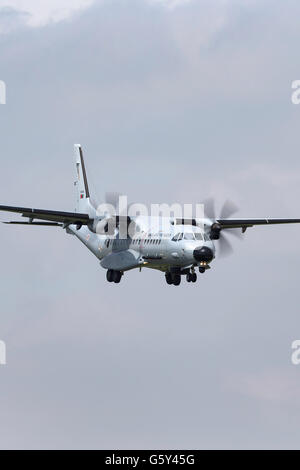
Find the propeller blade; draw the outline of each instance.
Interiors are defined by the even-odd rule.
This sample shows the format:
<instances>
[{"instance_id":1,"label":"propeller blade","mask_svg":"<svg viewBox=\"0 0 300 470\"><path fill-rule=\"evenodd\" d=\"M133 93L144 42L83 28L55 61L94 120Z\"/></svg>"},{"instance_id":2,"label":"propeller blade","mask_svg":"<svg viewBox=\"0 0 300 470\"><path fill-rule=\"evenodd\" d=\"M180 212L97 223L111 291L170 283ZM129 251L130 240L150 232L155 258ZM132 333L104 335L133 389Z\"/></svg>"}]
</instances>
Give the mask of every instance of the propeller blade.
<instances>
[{"instance_id":1,"label":"propeller blade","mask_svg":"<svg viewBox=\"0 0 300 470\"><path fill-rule=\"evenodd\" d=\"M98 204L96 200L90 197L90 203L93 208L97 210Z\"/></svg>"},{"instance_id":2,"label":"propeller blade","mask_svg":"<svg viewBox=\"0 0 300 470\"><path fill-rule=\"evenodd\" d=\"M228 256L232 254L233 253L233 249L230 243L222 233L221 233L219 241L219 246L218 244L219 250L219 256L222 257Z\"/></svg>"},{"instance_id":3,"label":"propeller blade","mask_svg":"<svg viewBox=\"0 0 300 470\"><path fill-rule=\"evenodd\" d=\"M231 228L233 229L226 229L226 235L227 233L231 235L232 235L241 240L245 239L244 238L243 234L241 230L242 229L235 228Z\"/></svg>"},{"instance_id":4,"label":"propeller blade","mask_svg":"<svg viewBox=\"0 0 300 470\"><path fill-rule=\"evenodd\" d=\"M221 210L220 217L220 219L225 219L229 218L240 209L231 201L230 200L226 200Z\"/></svg>"},{"instance_id":5,"label":"propeller blade","mask_svg":"<svg viewBox=\"0 0 300 470\"><path fill-rule=\"evenodd\" d=\"M212 198L208 198L203 201L204 209L204 214L210 219L215 219L215 206L214 199Z\"/></svg>"},{"instance_id":6,"label":"propeller blade","mask_svg":"<svg viewBox=\"0 0 300 470\"><path fill-rule=\"evenodd\" d=\"M112 205L115 209L117 213L117 211L119 203L119 198L121 195L121 193L115 192L106 192L105 195L105 201L106 203Z\"/></svg>"},{"instance_id":7,"label":"propeller blade","mask_svg":"<svg viewBox=\"0 0 300 470\"><path fill-rule=\"evenodd\" d=\"M122 215L127 216L129 207L126 198L126 206L124 203L124 194L117 192L106 192L105 195L105 202L110 205L114 207L116 216L117 215ZM120 208L120 204L121 202L121 206Z\"/></svg>"}]
</instances>

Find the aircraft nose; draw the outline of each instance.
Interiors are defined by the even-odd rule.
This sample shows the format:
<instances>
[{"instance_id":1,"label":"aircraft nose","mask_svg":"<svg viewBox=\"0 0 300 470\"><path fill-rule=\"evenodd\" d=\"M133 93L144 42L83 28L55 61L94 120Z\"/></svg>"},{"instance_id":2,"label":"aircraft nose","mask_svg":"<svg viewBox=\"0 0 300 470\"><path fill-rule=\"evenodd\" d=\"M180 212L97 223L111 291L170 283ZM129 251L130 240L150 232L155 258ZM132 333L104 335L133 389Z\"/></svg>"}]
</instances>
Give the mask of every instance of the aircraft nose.
<instances>
[{"instance_id":1,"label":"aircraft nose","mask_svg":"<svg viewBox=\"0 0 300 470\"><path fill-rule=\"evenodd\" d=\"M202 262L200 261L210 262L213 258L213 253L212 249L206 246L202 246L201 248L197 248L193 251L193 255L196 260L197 261Z\"/></svg>"}]
</instances>

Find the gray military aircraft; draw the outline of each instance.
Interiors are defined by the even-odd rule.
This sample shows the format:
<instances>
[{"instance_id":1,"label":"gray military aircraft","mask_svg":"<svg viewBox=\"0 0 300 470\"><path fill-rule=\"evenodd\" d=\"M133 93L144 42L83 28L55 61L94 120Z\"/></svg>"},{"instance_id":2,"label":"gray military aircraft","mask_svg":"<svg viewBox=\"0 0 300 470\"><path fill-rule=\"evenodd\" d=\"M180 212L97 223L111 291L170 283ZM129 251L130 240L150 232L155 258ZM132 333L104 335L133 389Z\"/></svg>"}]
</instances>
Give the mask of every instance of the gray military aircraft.
<instances>
[{"instance_id":1,"label":"gray military aircraft","mask_svg":"<svg viewBox=\"0 0 300 470\"><path fill-rule=\"evenodd\" d=\"M138 215L133 217L118 211L112 211L110 203L106 205L107 210L100 214L91 200L81 146L77 143L74 147L76 170L77 207L75 212L67 212L19 207L5 206L1 205L0 210L5 211L19 213L29 221L9 221L3 223L42 226L58 226L64 228L67 233L75 235L100 261L101 266L107 270L106 277L109 282L119 283L124 273L135 268L141 269L145 267L155 269L165 273L166 283L178 286L181 281L181 276L185 274L187 282L195 283L197 279L196 268L202 274L208 269L216 254L215 241L219 240L221 252L226 253L231 251L230 244L224 236L225 233L242 234L250 227L261 225L300 223L300 219L230 219L236 209L231 203L227 202L221 211L220 217L215 217L212 200L208 200L204 205L205 215L201 218L185 218L167 217L162 225L160 216L154 225L151 216Z\"/></svg>"}]
</instances>

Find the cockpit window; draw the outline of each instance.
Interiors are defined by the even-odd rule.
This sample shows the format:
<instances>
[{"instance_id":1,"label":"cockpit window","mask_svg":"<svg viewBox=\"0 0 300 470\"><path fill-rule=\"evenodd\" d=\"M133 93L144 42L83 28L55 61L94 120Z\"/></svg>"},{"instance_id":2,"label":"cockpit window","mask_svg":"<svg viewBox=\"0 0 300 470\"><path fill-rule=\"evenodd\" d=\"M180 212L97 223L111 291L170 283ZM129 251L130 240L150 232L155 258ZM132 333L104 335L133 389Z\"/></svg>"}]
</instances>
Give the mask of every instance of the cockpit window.
<instances>
[{"instance_id":1,"label":"cockpit window","mask_svg":"<svg viewBox=\"0 0 300 470\"><path fill-rule=\"evenodd\" d=\"M194 233L190 232L192 233L184 233L184 239L187 240L194 240Z\"/></svg>"},{"instance_id":2,"label":"cockpit window","mask_svg":"<svg viewBox=\"0 0 300 470\"><path fill-rule=\"evenodd\" d=\"M201 240L202 241L203 240L203 236L202 233L198 232L195 232L195 239L197 240Z\"/></svg>"},{"instance_id":3,"label":"cockpit window","mask_svg":"<svg viewBox=\"0 0 300 470\"><path fill-rule=\"evenodd\" d=\"M178 241L182 239L183 238L183 234L181 233L177 233L172 239L172 241Z\"/></svg>"}]
</instances>

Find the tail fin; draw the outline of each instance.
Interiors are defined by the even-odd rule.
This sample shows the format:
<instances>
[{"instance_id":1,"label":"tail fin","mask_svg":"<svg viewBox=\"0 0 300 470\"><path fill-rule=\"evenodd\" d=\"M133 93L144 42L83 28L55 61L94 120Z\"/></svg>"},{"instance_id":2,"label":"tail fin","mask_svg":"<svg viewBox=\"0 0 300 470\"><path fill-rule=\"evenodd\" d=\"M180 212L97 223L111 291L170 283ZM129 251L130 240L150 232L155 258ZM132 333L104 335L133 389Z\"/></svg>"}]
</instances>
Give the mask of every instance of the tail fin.
<instances>
[{"instance_id":1,"label":"tail fin","mask_svg":"<svg viewBox=\"0 0 300 470\"><path fill-rule=\"evenodd\" d=\"M83 156L82 149L80 144L74 144L74 152L76 167L76 178L75 185L77 190L77 194L76 211L81 212L86 212L90 213L92 207L90 201L90 196L87 178Z\"/></svg>"}]
</instances>

